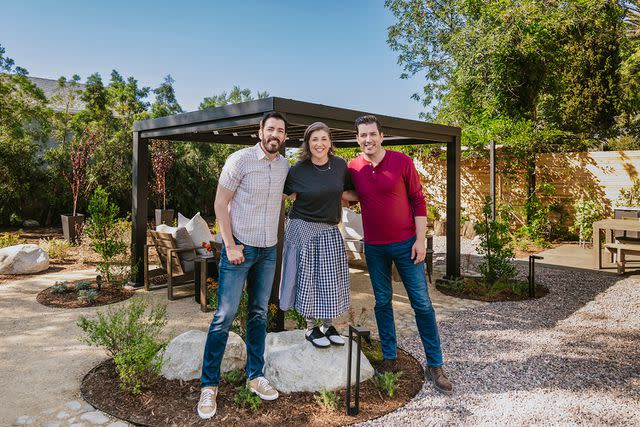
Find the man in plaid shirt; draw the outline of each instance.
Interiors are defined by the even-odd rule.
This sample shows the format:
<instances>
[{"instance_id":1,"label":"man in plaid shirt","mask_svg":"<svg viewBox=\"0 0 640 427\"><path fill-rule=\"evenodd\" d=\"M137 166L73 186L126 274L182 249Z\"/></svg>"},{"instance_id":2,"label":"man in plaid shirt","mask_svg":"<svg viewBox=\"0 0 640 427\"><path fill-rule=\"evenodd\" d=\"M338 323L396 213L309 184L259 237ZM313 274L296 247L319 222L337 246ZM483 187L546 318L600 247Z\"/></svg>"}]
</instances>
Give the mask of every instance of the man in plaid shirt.
<instances>
[{"instance_id":1,"label":"man in plaid shirt","mask_svg":"<svg viewBox=\"0 0 640 427\"><path fill-rule=\"evenodd\" d=\"M201 381L201 395L197 410L200 417L206 419L213 417L217 408L216 401L220 376L220 367L232 322L238 309L245 280L247 284L249 310L246 327L247 362L246 371L251 391L264 400L275 400L279 394L263 376L265 340L268 303L275 274L277 233L284 185L288 170L288 162L279 152L286 139L287 123L284 117L275 111L267 114L261 119L259 134L260 142L252 147L242 149L229 156L220 175L214 207L219 227L224 243L221 255L219 273L218 306L210 326L205 347Z\"/></svg>"}]
</instances>

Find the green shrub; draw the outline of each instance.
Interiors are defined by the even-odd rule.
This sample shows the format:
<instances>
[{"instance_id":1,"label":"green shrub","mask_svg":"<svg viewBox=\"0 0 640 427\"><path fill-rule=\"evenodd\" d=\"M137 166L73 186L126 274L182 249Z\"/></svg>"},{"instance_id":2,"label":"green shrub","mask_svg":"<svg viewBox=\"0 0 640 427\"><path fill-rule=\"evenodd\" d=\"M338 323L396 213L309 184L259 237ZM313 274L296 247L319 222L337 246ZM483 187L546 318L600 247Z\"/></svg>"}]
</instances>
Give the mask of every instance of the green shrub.
<instances>
[{"instance_id":1,"label":"green shrub","mask_svg":"<svg viewBox=\"0 0 640 427\"><path fill-rule=\"evenodd\" d=\"M513 263L514 253L510 245L511 237L510 237L507 223L497 218L491 220L491 200L487 197L483 210L484 220L475 225L475 229L480 238L480 243L478 251L483 258L479 266L480 271L485 281L491 285L498 280L508 281L516 276L517 271Z\"/></svg>"},{"instance_id":2,"label":"green shrub","mask_svg":"<svg viewBox=\"0 0 640 427\"><path fill-rule=\"evenodd\" d=\"M296 329L301 329L305 330L307 327L307 322L305 318L294 308L291 308L285 312L285 319L287 319L295 321L296 325Z\"/></svg>"},{"instance_id":3,"label":"green shrub","mask_svg":"<svg viewBox=\"0 0 640 427\"><path fill-rule=\"evenodd\" d=\"M375 340L373 340L368 337L362 342L362 351L365 356L370 362L375 363L379 363L383 361L383 355L380 342Z\"/></svg>"},{"instance_id":4,"label":"green shrub","mask_svg":"<svg viewBox=\"0 0 640 427\"><path fill-rule=\"evenodd\" d=\"M76 291L80 291L88 289L91 287L91 282L89 281L80 281L76 283L74 287Z\"/></svg>"},{"instance_id":5,"label":"green shrub","mask_svg":"<svg viewBox=\"0 0 640 427\"><path fill-rule=\"evenodd\" d=\"M63 239L41 239L39 243L40 248L47 252L50 258L62 260L66 260L70 258L73 251L75 250L73 245L69 242Z\"/></svg>"},{"instance_id":6,"label":"green shrub","mask_svg":"<svg viewBox=\"0 0 640 427\"><path fill-rule=\"evenodd\" d=\"M90 303L94 302L97 298L98 297L98 293L96 290L92 289L83 289L78 292L78 298L82 300L84 300Z\"/></svg>"},{"instance_id":7,"label":"green shrub","mask_svg":"<svg viewBox=\"0 0 640 427\"><path fill-rule=\"evenodd\" d=\"M227 372L221 373L221 377L222 381L228 384L238 384L242 382L245 378L245 374L244 370L240 369L235 369Z\"/></svg>"},{"instance_id":8,"label":"green shrub","mask_svg":"<svg viewBox=\"0 0 640 427\"><path fill-rule=\"evenodd\" d=\"M593 230L593 223L601 219L605 218L606 214L602 204L592 199L586 198L582 198L574 204L575 213L576 211L574 224L571 228L571 230L577 233L581 242L591 241Z\"/></svg>"},{"instance_id":9,"label":"green shrub","mask_svg":"<svg viewBox=\"0 0 640 427\"><path fill-rule=\"evenodd\" d=\"M632 186L628 188L621 189L619 194L618 203L622 206L627 206L632 207L640 205L640 179L635 177L632 181Z\"/></svg>"},{"instance_id":10,"label":"green shrub","mask_svg":"<svg viewBox=\"0 0 640 427\"><path fill-rule=\"evenodd\" d=\"M0 248L22 244L26 243L26 240L20 238L19 236L22 231L23 230L19 230L18 233L4 233L0 234Z\"/></svg>"},{"instance_id":11,"label":"green shrub","mask_svg":"<svg viewBox=\"0 0 640 427\"><path fill-rule=\"evenodd\" d=\"M65 282L60 281L56 281L53 287L52 288L52 292L55 294L62 294L67 292L70 290Z\"/></svg>"},{"instance_id":12,"label":"green shrub","mask_svg":"<svg viewBox=\"0 0 640 427\"><path fill-rule=\"evenodd\" d=\"M314 397L317 403L326 410L335 411L339 408L340 398L335 392L326 390L321 390L320 392L314 395Z\"/></svg>"},{"instance_id":13,"label":"green shrub","mask_svg":"<svg viewBox=\"0 0 640 427\"><path fill-rule=\"evenodd\" d=\"M238 405L243 408L248 408L255 412L261 407L262 402L259 396L258 396L251 391L248 385L245 385L237 389L237 391L234 397L234 402Z\"/></svg>"},{"instance_id":14,"label":"green shrub","mask_svg":"<svg viewBox=\"0 0 640 427\"><path fill-rule=\"evenodd\" d=\"M144 300L136 298L127 305L117 310L110 310L105 314L98 311L96 319L89 319L81 315L77 325L85 332L85 336L81 338L83 342L93 346L103 347L113 357L121 381L120 387L134 394L140 393L142 387L150 378L158 373L162 363L161 359L154 356L166 347L168 340L160 338L167 321L166 305L155 305L147 312L148 305Z\"/></svg>"},{"instance_id":15,"label":"green shrub","mask_svg":"<svg viewBox=\"0 0 640 427\"><path fill-rule=\"evenodd\" d=\"M126 253L126 244L122 238L121 231L118 227L119 221L117 217L119 209L115 204L109 202L109 194L100 186L98 186L90 199L88 209L89 219L85 228L85 233L89 238L91 242L91 248L102 257L97 268L106 278L110 286L113 282L112 277L112 266L115 258Z\"/></svg>"},{"instance_id":16,"label":"green shrub","mask_svg":"<svg viewBox=\"0 0 640 427\"><path fill-rule=\"evenodd\" d=\"M398 383L399 379L402 375L402 371L395 373L387 371L383 373L375 375L372 379L373 382L376 387L387 395L388 397L393 398L397 389L399 385Z\"/></svg>"}]
</instances>

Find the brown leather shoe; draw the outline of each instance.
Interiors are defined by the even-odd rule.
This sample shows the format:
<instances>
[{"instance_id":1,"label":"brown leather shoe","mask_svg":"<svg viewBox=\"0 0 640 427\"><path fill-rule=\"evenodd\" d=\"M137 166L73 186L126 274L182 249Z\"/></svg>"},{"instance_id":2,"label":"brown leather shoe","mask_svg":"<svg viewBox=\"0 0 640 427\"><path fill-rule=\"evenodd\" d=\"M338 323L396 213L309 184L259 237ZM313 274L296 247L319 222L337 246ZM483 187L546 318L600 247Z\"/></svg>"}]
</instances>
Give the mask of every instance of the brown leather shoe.
<instances>
[{"instance_id":1,"label":"brown leather shoe","mask_svg":"<svg viewBox=\"0 0 640 427\"><path fill-rule=\"evenodd\" d=\"M383 359L379 369L380 373L388 372L397 373L399 370L399 366L397 362L397 359Z\"/></svg>"},{"instance_id":2,"label":"brown leather shoe","mask_svg":"<svg viewBox=\"0 0 640 427\"><path fill-rule=\"evenodd\" d=\"M436 367L427 367L425 372L426 378L432 381L436 389L444 394L451 395L453 391L453 387L451 383L444 372L442 366Z\"/></svg>"}]
</instances>

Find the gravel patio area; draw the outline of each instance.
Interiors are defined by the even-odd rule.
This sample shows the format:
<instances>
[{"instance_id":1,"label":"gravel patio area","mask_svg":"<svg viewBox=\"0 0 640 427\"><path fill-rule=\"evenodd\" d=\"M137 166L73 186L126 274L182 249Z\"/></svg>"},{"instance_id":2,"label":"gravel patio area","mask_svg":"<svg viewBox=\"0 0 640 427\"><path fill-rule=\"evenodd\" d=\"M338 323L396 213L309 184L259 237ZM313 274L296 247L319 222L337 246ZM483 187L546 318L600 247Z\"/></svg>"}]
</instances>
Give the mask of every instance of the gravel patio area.
<instances>
[{"instance_id":1,"label":"gravel patio area","mask_svg":"<svg viewBox=\"0 0 640 427\"><path fill-rule=\"evenodd\" d=\"M439 394L427 383L413 401L402 409L365 425L640 425L640 281L585 270L548 268L539 266L536 270L536 279L550 288L549 295L535 301L494 303L456 313L439 323L447 371L455 386L454 396L448 397ZM424 362L422 347L416 336L400 340L400 345ZM526 265L519 265L521 274L525 275Z\"/></svg>"}]
</instances>

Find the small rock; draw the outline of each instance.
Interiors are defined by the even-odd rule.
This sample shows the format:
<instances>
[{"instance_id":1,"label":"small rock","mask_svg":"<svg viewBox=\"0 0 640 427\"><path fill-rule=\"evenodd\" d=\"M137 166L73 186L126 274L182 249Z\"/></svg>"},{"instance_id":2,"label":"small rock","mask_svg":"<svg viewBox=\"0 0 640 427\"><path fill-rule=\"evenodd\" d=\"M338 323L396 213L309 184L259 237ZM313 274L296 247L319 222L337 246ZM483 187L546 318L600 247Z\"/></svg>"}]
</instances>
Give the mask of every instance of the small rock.
<instances>
[{"instance_id":1,"label":"small rock","mask_svg":"<svg viewBox=\"0 0 640 427\"><path fill-rule=\"evenodd\" d=\"M168 345L163 356L163 362L161 373L164 377L170 380L176 379L189 380L200 378L202 368L204 348L206 341L207 333L197 330L192 330L184 333L173 339ZM230 331L221 366L221 372L227 372L236 369L241 369L245 367L246 363L246 345L239 335Z\"/></svg>"},{"instance_id":2,"label":"small rock","mask_svg":"<svg viewBox=\"0 0 640 427\"><path fill-rule=\"evenodd\" d=\"M56 416L57 419L64 419L69 418L70 414L65 411L60 411Z\"/></svg>"},{"instance_id":3,"label":"small rock","mask_svg":"<svg viewBox=\"0 0 640 427\"><path fill-rule=\"evenodd\" d=\"M23 227L28 228L35 227L39 227L40 225L38 221L32 219L28 219L23 222Z\"/></svg>"},{"instance_id":4,"label":"small rock","mask_svg":"<svg viewBox=\"0 0 640 427\"><path fill-rule=\"evenodd\" d=\"M33 418L27 415L22 415L15 420L13 424L15 426L20 426L29 425L33 424L34 420Z\"/></svg>"},{"instance_id":5,"label":"small rock","mask_svg":"<svg viewBox=\"0 0 640 427\"><path fill-rule=\"evenodd\" d=\"M62 426L61 422L55 421L49 421L42 426L45 427L60 427Z\"/></svg>"},{"instance_id":6,"label":"small rock","mask_svg":"<svg viewBox=\"0 0 640 427\"><path fill-rule=\"evenodd\" d=\"M68 409L75 411L77 411L82 407L82 403L76 400L75 400L67 403L66 406Z\"/></svg>"},{"instance_id":7,"label":"small rock","mask_svg":"<svg viewBox=\"0 0 640 427\"><path fill-rule=\"evenodd\" d=\"M112 423L111 423L106 426L107 427L129 427L129 423L128 425L127 423L120 421Z\"/></svg>"},{"instance_id":8,"label":"small rock","mask_svg":"<svg viewBox=\"0 0 640 427\"><path fill-rule=\"evenodd\" d=\"M85 427L85 424L83 423L73 423L72 425L71 423L69 427Z\"/></svg>"},{"instance_id":9,"label":"small rock","mask_svg":"<svg viewBox=\"0 0 640 427\"><path fill-rule=\"evenodd\" d=\"M105 423L109 421L109 419L105 414L100 411L92 411L94 412L89 412L82 414L80 418L83 420L89 421L91 424L96 425L100 425Z\"/></svg>"},{"instance_id":10,"label":"small rock","mask_svg":"<svg viewBox=\"0 0 640 427\"><path fill-rule=\"evenodd\" d=\"M28 274L40 272L49 268L49 257L47 253L35 244L20 244L0 249L0 274Z\"/></svg>"}]
</instances>

